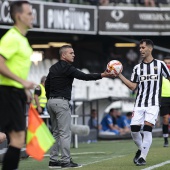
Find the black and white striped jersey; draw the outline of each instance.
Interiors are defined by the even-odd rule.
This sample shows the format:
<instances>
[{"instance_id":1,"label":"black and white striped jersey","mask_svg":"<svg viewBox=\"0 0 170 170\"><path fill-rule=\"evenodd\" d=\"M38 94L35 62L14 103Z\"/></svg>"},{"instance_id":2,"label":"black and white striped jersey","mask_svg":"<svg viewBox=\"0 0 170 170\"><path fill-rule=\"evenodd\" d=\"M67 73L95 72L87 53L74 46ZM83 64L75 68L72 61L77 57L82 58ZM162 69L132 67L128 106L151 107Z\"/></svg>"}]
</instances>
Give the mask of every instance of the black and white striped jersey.
<instances>
[{"instance_id":1,"label":"black and white striped jersey","mask_svg":"<svg viewBox=\"0 0 170 170\"><path fill-rule=\"evenodd\" d=\"M131 81L137 83L138 83L138 90L136 98L135 105L137 107L145 107L158 105L159 107L160 103L161 92L162 80L162 76L164 76L166 78L170 77L170 73L167 67L164 62L159 60L153 59L150 63L146 63L142 62L135 66L133 70L133 72L131 76Z\"/></svg>"}]
</instances>

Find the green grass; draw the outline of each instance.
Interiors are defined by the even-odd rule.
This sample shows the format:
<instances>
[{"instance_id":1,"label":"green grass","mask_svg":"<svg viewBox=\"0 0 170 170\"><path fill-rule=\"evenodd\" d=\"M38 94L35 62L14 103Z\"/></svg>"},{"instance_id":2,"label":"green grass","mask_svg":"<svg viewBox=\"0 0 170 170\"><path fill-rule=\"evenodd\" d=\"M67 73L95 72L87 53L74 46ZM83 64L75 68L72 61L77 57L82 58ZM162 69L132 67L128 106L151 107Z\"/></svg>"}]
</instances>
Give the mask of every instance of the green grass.
<instances>
[{"instance_id":1,"label":"green grass","mask_svg":"<svg viewBox=\"0 0 170 170\"><path fill-rule=\"evenodd\" d=\"M75 162L77 163L84 164L84 166L80 169L83 170L140 170L156 164L170 160L170 148L164 148L163 145L163 139L161 138L154 138L154 139L147 158L147 164L146 166L138 167L134 165L132 161L134 156L137 149L136 145L134 144L132 140L100 141L96 143L87 144L85 143L79 144L79 148L77 149L71 148L72 157ZM45 157L42 162L35 161L34 159L30 158L20 161L20 165L19 169L24 170L45 170L49 169L48 167L49 157ZM155 170L166 170L170 169L170 165L168 164L161 167L153 169Z\"/></svg>"}]
</instances>

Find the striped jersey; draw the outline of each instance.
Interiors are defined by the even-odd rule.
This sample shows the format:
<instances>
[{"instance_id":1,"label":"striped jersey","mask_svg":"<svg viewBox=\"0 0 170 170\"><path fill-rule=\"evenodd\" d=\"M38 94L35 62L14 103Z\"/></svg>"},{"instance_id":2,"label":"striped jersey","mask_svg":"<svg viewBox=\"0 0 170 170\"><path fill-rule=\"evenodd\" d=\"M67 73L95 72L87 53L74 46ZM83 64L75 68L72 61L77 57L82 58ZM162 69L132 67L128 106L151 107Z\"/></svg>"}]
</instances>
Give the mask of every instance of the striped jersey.
<instances>
[{"instance_id":1,"label":"striped jersey","mask_svg":"<svg viewBox=\"0 0 170 170\"><path fill-rule=\"evenodd\" d=\"M170 77L170 73L167 67L164 62L159 60L153 59L150 63L146 63L142 62L137 65L133 68L133 72L131 76L131 81L135 83L138 83L138 90L135 103L135 107L145 107L158 105L159 107L160 103L161 93L162 80L162 76L166 77L164 78L168 78Z\"/></svg>"}]
</instances>

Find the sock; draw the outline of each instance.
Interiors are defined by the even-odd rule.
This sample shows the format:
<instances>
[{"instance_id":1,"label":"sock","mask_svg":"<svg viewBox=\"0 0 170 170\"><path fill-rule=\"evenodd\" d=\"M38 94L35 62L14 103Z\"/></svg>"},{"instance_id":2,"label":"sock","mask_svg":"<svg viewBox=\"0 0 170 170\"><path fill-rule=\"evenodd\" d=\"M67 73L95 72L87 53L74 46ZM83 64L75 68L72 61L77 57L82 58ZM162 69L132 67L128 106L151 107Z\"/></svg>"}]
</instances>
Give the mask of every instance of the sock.
<instances>
[{"instance_id":1,"label":"sock","mask_svg":"<svg viewBox=\"0 0 170 170\"><path fill-rule=\"evenodd\" d=\"M168 130L168 125L163 124L162 126L162 130L165 143L167 140L168 142L168 135L169 137Z\"/></svg>"},{"instance_id":2,"label":"sock","mask_svg":"<svg viewBox=\"0 0 170 170\"><path fill-rule=\"evenodd\" d=\"M19 161L20 157L20 149L12 146L9 146L5 155L4 156L2 168L2 170L14 170L18 168Z\"/></svg>"},{"instance_id":3,"label":"sock","mask_svg":"<svg viewBox=\"0 0 170 170\"><path fill-rule=\"evenodd\" d=\"M168 142L168 137L164 137L164 142L168 143L166 142Z\"/></svg>"},{"instance_id":4,"label":"sock","mask_svg":"<svg viewBox=\"0 0 170 170\"><path fill-rule=\"evenodd\" d=\"M142 150L142 136L140 132L141 131L137 132L131 132L131 135L135 144L136 144L139 150Z\"/></svg>"},{"instance_id":5,"label":"sock","mask_svg":"<svg viewBox=\"0 0 170 170\"><path fill-rule=\"evenodd\" d=\"M144 135L143 142L142 146L141 155L140 157L144 158L146 161L146 157L149 151L152 141L152 132L146 131L144 131L143 134Z\"/></svg>"}]
</instances>

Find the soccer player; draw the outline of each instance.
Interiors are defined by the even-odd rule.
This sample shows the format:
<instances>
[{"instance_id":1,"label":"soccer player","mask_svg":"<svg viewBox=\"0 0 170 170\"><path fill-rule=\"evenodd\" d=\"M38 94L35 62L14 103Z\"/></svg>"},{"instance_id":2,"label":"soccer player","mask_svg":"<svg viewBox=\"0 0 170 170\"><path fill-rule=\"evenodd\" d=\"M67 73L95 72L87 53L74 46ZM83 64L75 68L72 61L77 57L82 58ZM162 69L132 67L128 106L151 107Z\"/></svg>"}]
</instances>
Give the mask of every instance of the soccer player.
<instances>
[{"instance_id":1,"label":"soccer player","mask_svg":"<svg viewBox=\"0 0 170 170\"><path fill-rule=\"evenodd\" d=\"M168 135L169 137L168 128L169 122L170 106L170 83L167 79L163 78L162 89L162 93L160 112L160 116L162 116L163 120L162 130L164 139L164 147L168 147L169 146L168 141ZM167 57L163 59L163 60L167 66L170 71L170 57Z\"/></svg>"},{"instance_id":2,"label":"soccer player","mask_svg":"<svg viewBox=\"0 0 170 170\"><path fill-rule=\"evenodd\" d=\"M30 57L32 53L32 50L25 35L26 35L28 29L33 27L32 26L33 21L32 8L28 1L13 1L10 6L10 15L14 22L14 26L1 38L0 45L0 125L3 131L8 132L10 143L7 151L4 157L3 161L2 170L16 170L18 167L20 156L20 151L23 146L25 142L25 136L26 120L25 116L26 102L26 98L32 96L26 96L26 94L30 94L27 90L34 88L35 84L26 80L28 75L30 66L31 64Z\"/></svg>"},{"instance_id":3,"label":"soccer player","mask_svg":"<svg viewBox=\"0 0 170 170\"><path fill-rule=\"evenodd\" d=\"M112 132L117 135L120 135L122 133L122 129L119 128L116 122L117 111L113 108L111 108L108 114L104 116L101 122L101 126L102 128L101 130L105 132Z\"/></svg>"},{"instance_id":4,"label":"soccer player","mask_svg":"<svg viewBox=\"0 0 170 170\"><path fill-rule=\"evenodd\" d=\"M167 67L163 61L158 60L154 59L152 55L153 47L154 46L152 41L148 39L144 39L140 41L139 49L142 58L142 62L138 64L134 67L133 72L131 76L131 82L127 79L121 74L118 75L122 81L129 89L134 90L138 88L135 104L133 112L133 116L131 122L131 134L134 141L138 148L138 150L134 158L134 162L137 166L146 165L146 157L152 142L152 129L156 122L159 111L160 105L161 88L162 80L162 76L170 80L170 73ZM142 124L143 126L143 140L140 131Z\"/></svg>"},{"instance_id":5,"label":"soccer player","mask_svg":"<svg viewBox=\"0 0 170 170\"><path fill-rule=\"evenodd\" d=\"M93 109L91 110L90 119L88 121L88 125L90 129L98 129L99 127L97 123L97 113L95 109Z\"/></svg>"}]
</instances>

